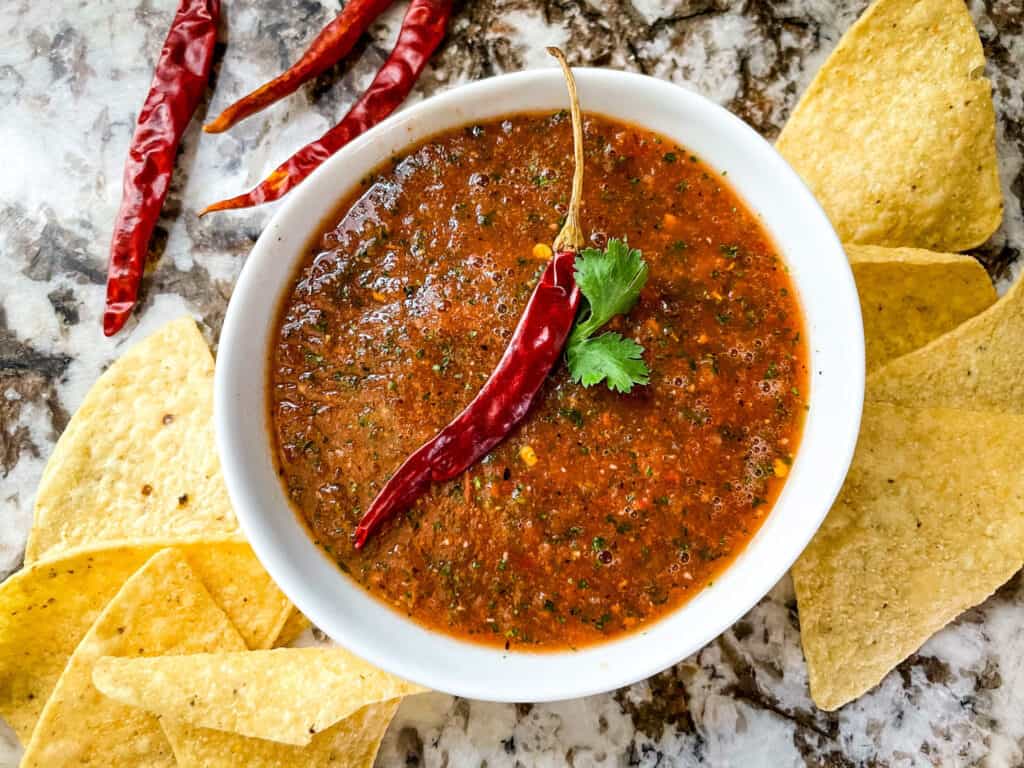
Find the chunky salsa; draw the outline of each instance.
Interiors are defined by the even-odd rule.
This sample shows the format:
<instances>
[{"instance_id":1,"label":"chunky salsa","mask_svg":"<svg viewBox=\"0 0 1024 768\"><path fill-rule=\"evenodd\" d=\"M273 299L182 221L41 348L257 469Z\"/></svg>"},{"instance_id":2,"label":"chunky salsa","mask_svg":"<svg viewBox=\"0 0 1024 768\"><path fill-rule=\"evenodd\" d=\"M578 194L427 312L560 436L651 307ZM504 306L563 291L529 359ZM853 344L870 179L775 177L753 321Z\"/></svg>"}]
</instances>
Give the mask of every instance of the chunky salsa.
<instances>
[{"instance_id":1,"label":"chunky salsa","mask_svg":"<svg viewBox=\"0 0 1024 768\"><path fill-rule=\"evenodd\" d=\"M797 449L805 407L807 356L799 304L783 262L762 226L720 174L683 147L646 130L595 115L586 116L583 228L596 248L617 237L642 250L651 272L636 308L611 327L643 344L651 382L624 395L571 382L563 364L553 371L533 411L509 438L457 480L434 487L406 513L391 520L359 551L351 534L376 492L407 455L436 433L471 400L496 364L545 263L568 202L573 159L568 114L516 115L443 133L409 149L363 181L312 247L285 299L272 347L271 414L280 475L292 501L322 547L365 589L421 623L457 636L506 647L552 649L579 647L643 627L681 605L711 582L745 546L772 507Z\"/></svg>"}]
</instances>

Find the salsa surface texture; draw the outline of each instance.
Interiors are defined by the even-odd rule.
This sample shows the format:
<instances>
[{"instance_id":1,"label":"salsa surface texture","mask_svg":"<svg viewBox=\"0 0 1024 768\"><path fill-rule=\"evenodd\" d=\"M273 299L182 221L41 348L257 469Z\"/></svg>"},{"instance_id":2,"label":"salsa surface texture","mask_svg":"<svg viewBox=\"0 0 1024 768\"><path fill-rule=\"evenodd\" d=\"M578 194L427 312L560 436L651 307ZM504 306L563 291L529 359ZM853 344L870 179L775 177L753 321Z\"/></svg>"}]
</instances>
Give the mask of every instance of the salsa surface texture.
<instances>
[{"instance_id":1,"label":"salsa surface texture","mask_svg":"<svg viewBox=\"0 0 1024 768\"><path fill-rule=\"evenodd\" d=\"M292 502L322 547L366 590L424 625L491 645L552 650L588 645L641 627L675 609L702 589L741 551L769 513L797 449L805 410L807 356L801 311L786 269L767 233L721 176L685 149L648 131L592 114L585 117L585 177L581 220L594 248L620 237L642 250L651 274L635 310L608 326L642 343L652 380L627 396L571 383L563 363L552 372L533 410L510 437L458 480L433 487L410 511L391 520L357 552L350 537L362 514L392 471L470 402L497 362L543 267L567 206L572 170L571 129L567 113L516 115L439 134L392 159L349 197L305 258L282 308L272 347L271 414L279 473Z\"/></svg>"}]
</instances>

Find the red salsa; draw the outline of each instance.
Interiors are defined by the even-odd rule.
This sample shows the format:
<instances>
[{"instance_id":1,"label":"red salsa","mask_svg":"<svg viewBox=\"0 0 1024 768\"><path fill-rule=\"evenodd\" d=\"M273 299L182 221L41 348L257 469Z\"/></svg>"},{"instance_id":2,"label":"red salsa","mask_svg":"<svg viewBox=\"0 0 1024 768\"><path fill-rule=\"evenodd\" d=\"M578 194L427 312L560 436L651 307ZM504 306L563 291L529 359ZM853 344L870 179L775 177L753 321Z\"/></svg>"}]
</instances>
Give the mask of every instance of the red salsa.
<instances>
[{"instance_id":1,"label":"red salsa","mask_svg":"<svg viewBox=\"0 0 1024 768\"><path fill-rule=\"evenodd\" d=\"M373 497L406 456L439 430L471 400L498 361L546 261L568 203L573 161L568 113L517 115L440 134L391 159L346 200L303 262L282 308L272 347L271 415L280 476L296 509L326 552L365 589L424 625L479 642L523 649L579 647L643 627L683 604L715 578L744 547L772 508L798 446L805 406L807 356L799 304L783 261L763 227L718 172L679 145L653 133L596 115L586 115L583 227L595 248L620 237L642 250L651 274L635 309L610 327L644 345L651 382L625 395L572 383L563 364L555 368L531 413L501 445L454 482L436 485L405 514L394 517L358 551L351 534Z\"/></svg>"}]
</instances>

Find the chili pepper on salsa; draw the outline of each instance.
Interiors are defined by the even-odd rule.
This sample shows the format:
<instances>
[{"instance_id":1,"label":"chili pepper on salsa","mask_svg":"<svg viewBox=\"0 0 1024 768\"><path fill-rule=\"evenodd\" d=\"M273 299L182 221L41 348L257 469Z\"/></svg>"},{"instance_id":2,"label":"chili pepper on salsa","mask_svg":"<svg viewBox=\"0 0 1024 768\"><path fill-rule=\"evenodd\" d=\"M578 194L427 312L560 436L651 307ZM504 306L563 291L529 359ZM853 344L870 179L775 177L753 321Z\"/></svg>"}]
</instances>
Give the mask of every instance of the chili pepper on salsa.
<instances>
[{"instance_id":1,"label":"chili pepper on salsa","mask_svg":"<svg viewBox=\"0 0 1024 768\"><path fill-rule=\"evenodd\" d=\"M253 91L224 109L214 120L204 126L203 130L209 133L219 133L227 130L241 121L293 93L304 83L320 75L347 55L360 37L380 14L389 7L394 0L349 0L340 13L319 33L299 60L277 77Z\"/></svg>"},{"instance_id":2,"label":"chili pepper on salsa","mask_svg":"<svg viewBox=\"0 0 1024 768\"><path fill-rule=\"evenodd\" d=\"M574 78L562 52L556 48L548 48L549 52L558 59L564 72L570 96L575 164L570 202L565 222L553 243L553 255L534 290L500 361L477 395L459 415L435 436L409 456L386 483L364 514L355 531L355 548L361 548L381 524L398 512L409 507L431 484L452 480L486 455L526 416L549 373L559 358L573 326L580 303L580 292L573 275L576 255L583 245L583 236L578 223L583 173L583 145L582 122Z\"/></svg>"},{"instance_id":3,"label":"chili pepper on salsa","mask_svg":"<svg viewBox=\"0 0 1024 768\"><path fill-rule=\"evenodd\" d=\"M277 200L300 183L328 158L352 140L389 116L406 98L434 51L443 39L452 8L452 0L412 0L403 20L396 45L368 88L340 122L320 138L300 149L251 191L210 205L200 212L200 216L215 211L243 208Z\"/></svg>"},{"instance_id":4,"label":"chili pepper on salsa","mask_svg":"<svg viewBox=\"0 0 1024 768\"><path fill-rule=\"evenodd\" d=\"M182 0L174 18L157 62L149 92L140 112L125 166L122 199L113 232L108 272L106 307L103 319L104 334L111 337L123 327L136 303L146 261L149 243L167 193L180 140L202 96L209 78L220 10L220 0Z\"/></svg>"}]
</instances>

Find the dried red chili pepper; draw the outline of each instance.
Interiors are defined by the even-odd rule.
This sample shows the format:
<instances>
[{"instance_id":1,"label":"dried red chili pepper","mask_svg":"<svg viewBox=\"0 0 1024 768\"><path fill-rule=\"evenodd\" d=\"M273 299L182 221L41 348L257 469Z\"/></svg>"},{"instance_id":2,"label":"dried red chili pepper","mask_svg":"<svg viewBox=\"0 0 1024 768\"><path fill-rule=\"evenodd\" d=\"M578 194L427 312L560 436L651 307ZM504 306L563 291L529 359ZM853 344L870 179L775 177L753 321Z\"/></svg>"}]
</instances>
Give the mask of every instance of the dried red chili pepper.
<instances>
[{"instance_id":1,"label":"dried red chili pepper","mask_svg":"<svg viewBox=\"0 0 1024 768\"><path fill-rule=\"evenodd\" d=\"M583 141L579 105L573 76L561 51L548 48L562 65L570 94L575 163L571 200L565 224L553 243L554 255L541 277L499 363L473 401L445 428L406 459L374 499L356 528L354 546L360 549L380 525L396 513L411 506L433 483L454 479L488 453L526 416L550 371L560 357L573 325L580 302L580 293L574 278L575 255L584 242L578 222L583 170Z\"/></svg>"},{"instance_id":2,"label":"dried red chili pepper","mask_svg":"<svg viewBox=\"0 0 1024 768\"><path fill-rule=\"evenodd\" d=\"M430 57L443 38L452 7L452 0L412 0L403 21L395 47L367 90L338 124L316 141L307 145L293 155L250 192L212 204L201 211L200 216L214 211L243 208L277 200L302 181L329 157L350 141L374 126L393 112L408 95Z\"/></svg>"},{"instance_id":3,"label":"dried red chili pepper","mask_svg":"<svg viewBox=\"0 0 1024 768\"><path fill-rule=\"evenodd\" d=\"M105 336L111 336L123 327L136 302L145 266L149 243L167 193L179 142L207 85L213 55L220 8L220 0L182 0L160 53L149 92L140 112L125 166L122 199L113 233L108 273L106 307L103 319Z\"/></svg>"},{"instance_id":4,"label":"dried red chili pepper","mask_svg":"<svg viewBox=\"0 0 1024 768\"><path fill-rule=\"evenodd\" d=\"M350 0L342 10L316 37L298 61L277 77L232 104L202 129L208 133L217 133L227 130L239 122L294 92L304 83L318 76L335 64L350 52L359 38L377 18L394 0Z\"/></svg>"}]
</instances>

